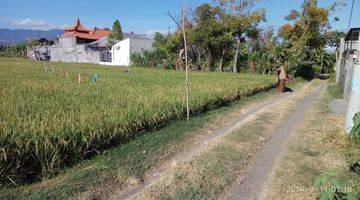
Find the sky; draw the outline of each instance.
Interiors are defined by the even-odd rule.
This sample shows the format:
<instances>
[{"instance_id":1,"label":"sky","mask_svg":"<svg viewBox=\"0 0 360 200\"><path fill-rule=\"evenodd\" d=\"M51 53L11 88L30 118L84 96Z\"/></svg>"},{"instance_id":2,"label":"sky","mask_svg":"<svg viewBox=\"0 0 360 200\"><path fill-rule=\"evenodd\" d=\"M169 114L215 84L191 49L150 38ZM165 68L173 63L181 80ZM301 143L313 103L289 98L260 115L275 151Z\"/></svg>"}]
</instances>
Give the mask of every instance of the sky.
<instances>
[{"instance_id":1,"label":"sky","mask_svg":"<svg viewBox=\"0 0 360 200\"><path fill-rule=\"evenodd\" d=\"M40 29L44 30L53 29L62 29L73 24L78 17L85 26L91 28L95 26L100 28L107 27L111 28L112 24L115 19L119 19L124 32L130 32L150 34L157 31L165 33L171 30L175 29L175 25L166 13L169 11L175 14L180 12L182 0L104 0L100 1L92 0L0 0L0 28L20 29ZM303 0L260 0L257 8L266 8L267 21L262 24L262 26L272 26L277 28L285 22L284 17L293 9L298 10ZM331 24L334 30L346 30L347 28L352 0L344 0L347 5L335 13L331 18ZM354 10L351 27L360 27L360 0L355 0ZM193 7L213 0L186 0L186 4ZM333 3L333 0L319 0L319 5L327 7ZM341 20L337 22L333 21L336 15Z\"/></svg>"}]
</instances>

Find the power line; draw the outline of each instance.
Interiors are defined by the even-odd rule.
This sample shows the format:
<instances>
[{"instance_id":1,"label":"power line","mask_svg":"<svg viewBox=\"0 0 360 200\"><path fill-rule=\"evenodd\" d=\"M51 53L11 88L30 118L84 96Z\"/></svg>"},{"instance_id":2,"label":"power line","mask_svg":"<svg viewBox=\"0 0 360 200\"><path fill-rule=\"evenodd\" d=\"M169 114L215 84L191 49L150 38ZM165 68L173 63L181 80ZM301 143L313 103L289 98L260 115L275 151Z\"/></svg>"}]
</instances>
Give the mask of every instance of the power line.
<instances>
[{"instance_id":1,"label":"power line","mask_svg":"<svg viewBox=\"0 0 360 200\"><path fill-rule=\"evenodd\" d=\"M349 19L348 26L347 30L349 31L352 18L354 5L355 0L352 0L352 5Z\"/></svg>"}]
</instances>

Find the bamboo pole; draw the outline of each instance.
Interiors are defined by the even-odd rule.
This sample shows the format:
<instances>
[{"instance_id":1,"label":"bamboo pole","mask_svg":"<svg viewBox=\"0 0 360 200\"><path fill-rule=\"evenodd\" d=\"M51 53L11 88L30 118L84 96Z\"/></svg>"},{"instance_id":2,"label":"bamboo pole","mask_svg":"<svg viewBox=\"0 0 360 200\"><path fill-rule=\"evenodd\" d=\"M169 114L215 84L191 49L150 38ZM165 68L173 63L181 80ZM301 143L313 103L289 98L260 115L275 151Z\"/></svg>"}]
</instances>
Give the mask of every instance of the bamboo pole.
<instances>
[{"instance_id":1,"label":"bamboo pole","mask_svg":"<svg viewBox=\"0 0 360 200\"><path fill-rule=\"evenodd\" d=\"M18 66L20 62L20 59L21 61L23 55L24 55L27 50L27 49L29 46L30 40L28 40L25 48L18 59L18 60L15 66L15 68L16 70Z\"/></svg>"},{"instance_id":2,"label":"bamboo pole","mask_svg":"<svg viewBox=\"0 0 360 200\"><path fill-rule=\"evenodd\" d=\"M185 83L185 90L186 102L187 116L187 120L188 122L190 117L189 100L189 87L188 70L188 57L187 42L185 26L185 0L183 0L182 11L182 29L184 42L185 54L185 74L186 78Z\"/></svg>"}]
</instances>

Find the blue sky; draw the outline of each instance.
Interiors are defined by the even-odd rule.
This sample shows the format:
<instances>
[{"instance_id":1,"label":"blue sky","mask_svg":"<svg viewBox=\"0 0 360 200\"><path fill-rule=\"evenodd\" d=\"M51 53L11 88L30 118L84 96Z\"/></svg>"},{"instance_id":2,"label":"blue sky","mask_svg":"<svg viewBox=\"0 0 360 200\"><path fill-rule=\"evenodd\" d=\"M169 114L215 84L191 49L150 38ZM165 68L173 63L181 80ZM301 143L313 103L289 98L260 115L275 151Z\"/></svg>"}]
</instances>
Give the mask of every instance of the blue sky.
<instances>
[{"instance_id":1,"label":"blue sky","mask_svg":"<svg viewBox=\"0 0 360 200\"><path fill-rule=\"evenodd\" d=\"M0 28L48 29L61 28L65 26L72 25L78 16L86 27L110 27L115 19L119 19L125 32L146 33L150 33L156 31L166 32L170 29L174 29L174 25L170 18L165 14L168 11L174 13L178 12L181 7L182 0L105 0L101 1L89 0L0 0ZM258 6L266 9L267 13L267 22L262 25L266 26L269 25L277 27L284 23L284 17L292 9L299 9L303 0L261 0ZM332 22L333 28L343 30L347 28L351 4L351 0L346 0L347 6L338 11L335 15L340 18L340 22ZM355 0L355 5L352 23L353 27L360 27L360 0ZM205 2L211 2L211 0L186 0L186 3L193 7ZM334 1L330 0L319 0L320 6L328 6Z\"/></svg>"}]
</instances>

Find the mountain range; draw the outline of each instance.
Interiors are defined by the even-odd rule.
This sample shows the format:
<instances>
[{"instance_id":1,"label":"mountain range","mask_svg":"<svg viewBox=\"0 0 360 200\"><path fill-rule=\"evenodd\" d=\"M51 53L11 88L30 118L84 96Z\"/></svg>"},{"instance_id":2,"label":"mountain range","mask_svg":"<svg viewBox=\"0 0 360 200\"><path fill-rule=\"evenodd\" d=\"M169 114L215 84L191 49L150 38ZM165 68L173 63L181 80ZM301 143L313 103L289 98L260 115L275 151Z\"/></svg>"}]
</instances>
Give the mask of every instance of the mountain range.
<instances>
[{"instance_id":1,"label":"mountain range","mask_svg":"<svg viewBox=\"0 0 360 200\"><path fill-rule=\"evenodd\" d=\"M58 37L58 35L62 34L65 30L58 29L45 31L43 30L37 30L17 29L0 29L0 45L11 45L23 42L28 38L45 38L49 40L52 40Z\"/></svg>"}]
</instances>

